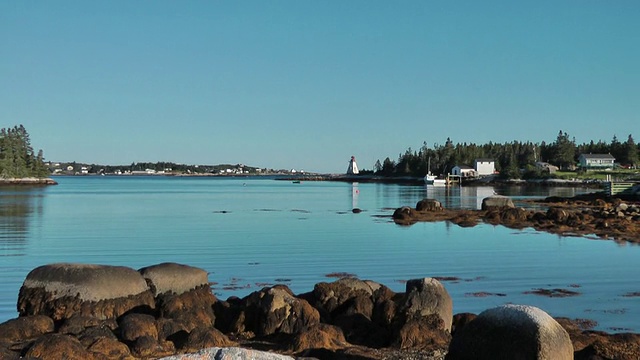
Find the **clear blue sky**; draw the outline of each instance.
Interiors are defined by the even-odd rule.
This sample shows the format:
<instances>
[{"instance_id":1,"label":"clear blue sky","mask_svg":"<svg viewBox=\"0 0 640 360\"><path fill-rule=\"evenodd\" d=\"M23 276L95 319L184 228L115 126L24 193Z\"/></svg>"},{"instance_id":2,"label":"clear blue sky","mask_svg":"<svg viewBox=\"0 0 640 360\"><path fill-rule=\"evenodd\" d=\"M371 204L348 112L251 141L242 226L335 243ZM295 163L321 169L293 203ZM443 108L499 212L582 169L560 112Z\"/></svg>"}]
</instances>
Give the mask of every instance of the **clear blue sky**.
<instances>
[{"instance_id":1,"label":"clear blue sky","mask_svg":"<svg viewBox=\"0 0 640 360\"><path fill-rule=\"evenodd\" d=\"M443 144L448 136L455 142L553 141L561 129L580 142L602 139L609 142L615 133L622 141L631 133L640 141L640 1L370 1L0 1L0 128L24 123L35 148L42 148L48 160L116 164L146 161L169 161L191 164L243 163L252 166L301 169L322 172L345 172L351 155L357 156L360 167L371 169L377 159L395 158L409 147L417 150L423 142Z\"/></svg>"}]
</instances>

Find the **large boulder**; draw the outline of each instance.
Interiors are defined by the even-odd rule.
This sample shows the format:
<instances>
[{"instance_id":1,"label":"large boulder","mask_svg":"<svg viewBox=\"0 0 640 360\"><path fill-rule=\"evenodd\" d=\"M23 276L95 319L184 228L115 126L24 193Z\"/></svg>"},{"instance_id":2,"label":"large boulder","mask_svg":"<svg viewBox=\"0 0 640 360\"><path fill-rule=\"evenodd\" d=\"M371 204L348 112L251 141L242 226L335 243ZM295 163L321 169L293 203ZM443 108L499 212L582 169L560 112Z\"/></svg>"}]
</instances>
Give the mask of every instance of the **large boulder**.
<instances>
[{"instance_id":1,"label":"large boulder","mask_svg":"<svg viewBox=\"0 0 640 360\"><path fill-rule=\"evenodd\" d=\"M444 210L441 203L437 200L433 199L421 199L416 205L416 210L420 212L429 211L442 211Z\"/></svg>"},{"instance_id":2,"label":"large boulder","mask_svg":"<svg viewBox=\"0 0 640 360\"><path fill-rule=\"evenodd\" d=\"M215 322L215 316L213 310L213 305L217 299L211 292L207 272L203 269L175 263L163 263L138 270L147 282L156 299L157 309L160 317L177 320L183 323L188 332L200 326L213 326Z\"/></svg>"},{"instance_id":3,"label":"large boulder","mask_svg":"<svg viewBox=\"0 0 640 360\"><path fill-rule=\"evenodd\" d=\"M289 288L283 285L277 285L273 287L268 287L253 293L242 300L241 310L237 318L233 322L237 328L231 330L236 333L249 332L259 336L265 336L279 333L290 334L295 334L310 326L320 323L320 316L317 310L310 305L306 300L295 297Z\"/></svg>"},{"instance_id":4,"label":"large boulder","mask_svg":"<svg viewBox=\"0 0 640 360\"><path fill-rule=\"evenodd\" d=\"M338 326L342 329L346 338L349 343L378 348L387 346L389 341L389 334L388 327L390 320L395 314L395 305L391 299L395 294L383 285L369 280L362 280L348 276L331 283L319 283L314 286L314 291L299 296L306 299L320 312L323 322Z\"/></svg>"},{"instance_id":5,"label":"large boulder","mask_svg":"<svg viewBox=\"0 0 640 360\"><path fill-rule=\"evenodd\" d=\"M20 316L31 315L46 315L56 320L60 320L69 318L76 314L104 319L116 318L131 310L142 311L150 311L156 306L152 295L143 277L136 271L128 267L69 263L57 263L38 267L30 272L21 287L18 299L18 309Z\"/></svg>"},{"instance_id":6,"label":"large boulder","mask_svg":"<svg viewBox=\"0 0 640 360\"><path fill-rule=\"evenodd\" d=\"M510 197L498 195L494 195L483 199L481 209L483 210L487 210L491 209L508 207L509 208L514 208L515 206L513 202Z\"/></svg>"},{"instance_id":7,"label":"large boulder","mask_svg":"<svg viewBox=\"0 0 640 360\"><path fill-rule=\"evenodd\" d=\"M301 297L306 299L324 315L323 321L331 322L332 318L347 312L359 312L369 318L372 316L373 304L373 294L383 286L373 281L365 281L351 277L346 277L330 283L322 282L315 285L313 291L308 294L302 294ZM345 306L346 302L350 302L352 306ZM360 297L361 301L355 301L355 299Z\"/></svg>"},{"instance_id":8,"label":"large boulder","mask_svg":"<svg viewBox=\"0 0 640 360\"><path fill-rule=\"evenodd\" d=\"M166 293L173 293L177 295L193 290L204 285L208 285L208 276L206 271L202 269L185 265L174 263L163 263L142 268L139 271L142 276L148 283L149 287L155 296Z\"/></svg>"},{"instance_id":9,"label":"large boulder","mask_svg":"<svg viewBox=\"0 0 640 360\"><path fill-rule=\"evenodd\" d=\"M441 282L433 278L424 278L422 279L414 279L407 281L406 288L405 298L398 311L398 316L402 317L402 322L407 322L412 319L425 318L433 314L438 315L442 321L442 329L450 332L451 330L453 315L453 306L451 297Z\"/></svg>"},{"instance_id":10,"label":"large boulder","mask_svg":"<svg viewBox=\"0 0 640 360\"><path fill-rule=\"evenodd\" d=\"M431 278L409 280L406 285L406 292L403 298L398 300L398 307L392 322L392 329L390 345L395 348L404 349L419 349L433 351L444 351L449 343L452 323L452 299L444 287L438 280Z\"/></svg>"},{"instance_id":11,"label":"large boulder","mask_svg":"<svg viewBox=\"0 0 640 360\"><path fill-rule=\"evenodd\" d=\"M568 334L557 321L540 309L532 306L520 305L504 305L483 312L456 333L450 344L446 360L472 360L507 359L574 360L574 352L571 340Z\"/></svg>"}]
</instances>

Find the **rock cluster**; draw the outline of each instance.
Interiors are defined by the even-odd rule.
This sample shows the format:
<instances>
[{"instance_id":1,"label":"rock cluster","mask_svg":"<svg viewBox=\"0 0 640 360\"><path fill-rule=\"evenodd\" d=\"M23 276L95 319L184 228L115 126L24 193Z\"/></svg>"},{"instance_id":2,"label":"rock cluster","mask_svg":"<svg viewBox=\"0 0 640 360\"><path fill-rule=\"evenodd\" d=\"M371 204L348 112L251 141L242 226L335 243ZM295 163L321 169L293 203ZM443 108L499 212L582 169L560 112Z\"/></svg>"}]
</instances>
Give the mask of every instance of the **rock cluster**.
<instances>
[{"instance_id":1,"label":"rock cluster","mask_svg":"<svg viewBox=\"0 0 640 360\"><path fill-rule=\"evenodd\" d=\"M174 263L164 263L137 270L124 267L77 264L51 264L34 269L25 280L18 299L19 317L0 324L0 358L5 359L150 359L166 357L170 359L288 359L296 357L326 359L442 359L448 351L447 359L479 358L476 354L487 354L485 358L509 358L516 355L526 358L551 358L544 354L555 354L578 355L625 359L639 354L630 349L640 342L640 336L613 337L582 332L569 321L562 323L572 337L553 319L540 309L524 306L509 305L486 311L477 316L470 314L452 315L452 299L440 281L430 278L408 280L405 293L396 293L380 283L352 278L343 278L331 283L319 282L311 292L295 295L284 285L266 287L243 298L231 297L224 302L212 295L205 270Z\"/></svg>"},{"instance_id":2,"label":"rock cluster","mask_svg":"<svg viewBox=\"0 0 640 360\"><path fill-rule=\"evenodd\" d=\"M569 236L584 235L594 235L601 238L609 238L618 241L640 242L640 205L633 203L626 203L617 198L595 197L587 201L579 199L549 198L539 203L548 206L547 211L531 210L515 207L511 199L503 196L492 196L482 200L482 210L454 210L439 208L425 207L424 204L434 200L423 199L413 208L406 206L397 209L392 217L395 222L402 225L410 225L419 221L448 221L463 226L474 226L481 222L521 229L531 227L537 230Z\"/></svg>"}]
</instances>

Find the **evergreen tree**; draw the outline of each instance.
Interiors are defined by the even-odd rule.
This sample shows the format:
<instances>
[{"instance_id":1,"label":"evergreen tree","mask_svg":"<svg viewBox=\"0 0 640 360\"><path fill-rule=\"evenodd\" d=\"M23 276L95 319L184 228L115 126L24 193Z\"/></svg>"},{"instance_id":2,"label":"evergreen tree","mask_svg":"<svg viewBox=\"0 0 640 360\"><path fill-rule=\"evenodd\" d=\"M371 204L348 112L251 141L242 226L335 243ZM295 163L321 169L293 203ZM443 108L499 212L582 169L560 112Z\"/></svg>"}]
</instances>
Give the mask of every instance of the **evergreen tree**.
<instances>
[{"instance_id":1,"label":"evergreen tree","mask_svg":"<svg viewBox=\"0 0 640 360\"><path fill-rule=\"evenodd\" d=\"M631 134L630 133L627 140L624 146L624 150L625 148L624 154L626 158L624 164L628 164L634 167L638 166L640 162L639 157L638 148Z\"/></svg>"},{"instance_id":2,"label":"evergreen tree","mask_svg":"<svg viewBox=\"0 0 640 360\"><path fill-rule=\"evenodd\" d=\"M383 161L382 166L382 174L386 176L389 176L393 174L395 170L395 163L388 157Z\"/></svg>"},{"instance_id":3,"label":"evergreen tree","mask_svg":"<svg viewBox=\"0 0 640 360\"><path fill-rule=\"evenodd\" d=\"M44 177L48 176L48 170L44 164L44 158L41 150L35 156L30 140L29 135L23 125L19 125L8 129L4 128L0 130L0 177L7 178Z\"/></svg>"},{"instance_id":4,"label":"evergreen tree","mask_svg":"<svg viewBox=\"0 0 640 360\"><path fill-rule=\"evenodd\" d=\"M381 164L379 159L375 162L374 169L375 173L380 173L382 169L382 164Z\"/></svg>"},{"instance_id":5,"label":"evergreen tree","mask_svg":"<svg viewBox=\"0 0 640 360\"><path fill-rule=\"evenodd\" d=\"M616 135L614 135L611 142L610 147L610 154L615 157L617 163L627 163L626 158L626 150L624 144L621 143L618 139Z\"/></svg>"},{"instance_id":6,"label":"evergreen tree","mask_svg":"<svg viewBox=\"0 0 640 360\"><path fill-rule=\"evenodd\" d=\"M560 131L557 138L553 145L552 157L551 162L564 169L571 168L576 162L576 149L575 142L569 139L569 135L561 130Z\"/></svg>"}]
</instances>

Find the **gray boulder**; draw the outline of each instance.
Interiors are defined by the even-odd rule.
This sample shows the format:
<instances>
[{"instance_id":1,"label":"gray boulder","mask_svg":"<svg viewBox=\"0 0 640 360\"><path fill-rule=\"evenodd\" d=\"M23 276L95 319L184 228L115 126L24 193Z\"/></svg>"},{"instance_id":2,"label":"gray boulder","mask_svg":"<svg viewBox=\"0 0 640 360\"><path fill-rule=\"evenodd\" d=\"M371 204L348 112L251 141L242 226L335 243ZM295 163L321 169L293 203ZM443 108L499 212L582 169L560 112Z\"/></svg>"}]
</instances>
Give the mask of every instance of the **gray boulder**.
<instances>
[{"instance_id":1,"label":"gray boulder","mask_svg":"<svg viewBox=\"0 0 640 360\"><path fill-rule=\"evenodd\" d=\"M483 199L481 209L485 210L508 207L509 208L516 208L513 202L510 197L499 195L494 195Z\"/></svg>"},{"instance_id":2,"label":"gray boulder","mask_svg":"<svg viewBox=\"0 0 640 360\"><path fill-rule=\"evenodd\" d=\"M445 359L450 360L528 359L551 360L574 360L574 351L570 337L563 327L544 311L536 307L523 305L505 305L484 311L454 335L449 347L449 351Z\"/></svg>"},{"instance_id":3,"label":"gray boulder","mask_svg":"<svg viewBox=\"0 0 640 360\"><path fill-rule=\"evenodd\" d=\"M407 282L405 298L398 313L404 317L407 322L411 319L427 318L431 315L436 314L443 322L443 330L451 331L453 315L452 304L452 300L442 283L435 279L431 278L425 278L421 279L412 279Z\"/></svg>"},{"instance_id":4,"label":"gray boulder","mask_svg":"<svg viewBox=\"0 0 640 360\"><path fill-rule=\"evenodd\" d=\"M320 322L320 316L317 310L310 305L306 300L296 297L286 285L277 285L272 287L266 287L245 297L240 304L241 310L231 322L233 325L230 330L235 333L250 332L259 336L264 336L281 333L288 334L295 334L307 328Z\"/></svg>"},{"instance_id":5,"label":"gray boulder","mask_svg":"<svg viewBox=\"0 0 640 360\"><path fill-rule=\"evenodd\" d=\"M416 210L420 212L427 211L442 211L444 210L441 203L437 200L433 199L424 199L419 201L416 205Z\"/></svg>"},{"instance_id":6,"label":"gray boulder","mask_svg":"<svg viewBox=\"0 0 640 360\"><path fill-rule=\"evenodd\" d=\"M109 319L116 318L133 309L155 309L155 302L144 278L135 270L127 267L70 263L58 263L41 266L31 271L27 276L20 290L17 306L20 316L31 315L46 315L55 320L60 320L69 318L76 314L95 317L99 319Z\"/></svg>"},{"instance_id":7,"label":"gray boulder","mask_svg":"<svg viewBox=\"0 0 640 360\"><path fill-rule=\"evenodd\" d=\"M150 288L155 296L169 292L178 295L195 289L201 286L209 284L207 272L203 269L175 263L164 263L139 269L141 276L148 282Z\"/></svg>"},{"instance_id":8,"label":"gray boulder","mask_svg":"<svg viewBox=\"0 0 640 360\"><path fill-rule=\"evenodd\" d=\"M207 272L203 269L175 263L163 263L138 270L148 283L150 289L155 295L159 315L164 318L177 320L185 326L186 330L190 331L200 326L213 326L215 322L215 315L212 307L217 299L211 292Z\"/></svg>"}]
</instances>

